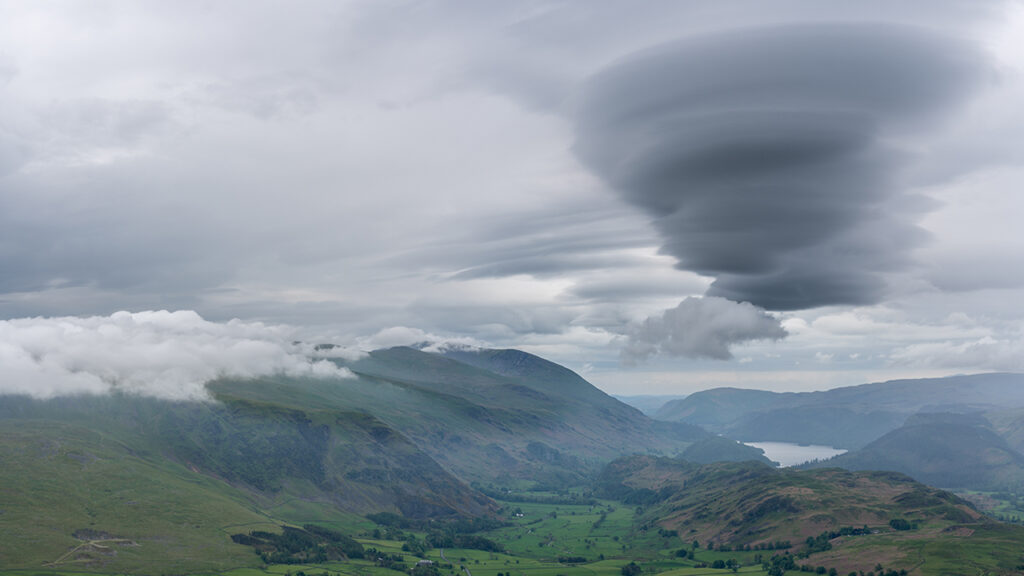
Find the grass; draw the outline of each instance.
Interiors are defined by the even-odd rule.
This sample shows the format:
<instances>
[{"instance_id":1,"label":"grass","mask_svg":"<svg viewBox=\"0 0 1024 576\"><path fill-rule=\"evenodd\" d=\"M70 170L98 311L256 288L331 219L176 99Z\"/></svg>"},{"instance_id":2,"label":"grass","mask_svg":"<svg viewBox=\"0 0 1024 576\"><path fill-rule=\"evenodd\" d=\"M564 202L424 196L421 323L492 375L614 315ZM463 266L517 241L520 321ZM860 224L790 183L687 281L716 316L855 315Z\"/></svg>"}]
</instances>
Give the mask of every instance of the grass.
<instances>
[{"instance_id":1,"label":"grass","mask_svg":"<svg viewBox=\"0 0 1024 576\"><path fill-rule=\"evenodd\" d=\"M0 552L0 576L78 576L104 574L185 574L219 576L294 576L301 571L310 576L400 576L365 560L304 565L264 565L251 548L232 543L229 535L253 530L278 531L281 524L315 523L355 536L364 545L391 554L402 554L411 566L417 559L401 550L402 541L369 538L377 526L371 521L316 500L324 495L301 479L290 479L282 492L250 493L170 459L150 457L154 448L141 439L109 435L88 426L21 420L0 422L0 529L5 537ZM500 502L507 526L480 534L504 546L505 553L452 549L429 551L425 556L441 566L441 576L620 576L622 565L637 562L646 576L728 575L731 571L697 566L721 560L737 559L740 574L761 573L758 557L768 558L773 552L720 551L697 548L696 559L678 559L674 553L697 538L688 525L678 525L679 534L668 533L657 524L656 509L600 499L593 504ZM906 510L922 517L922 529L898 533L889 531L837 540L833 549L797 563L837 568L842 575L854 569L868 571L876 564L909 568L914 576L1015 573L1024 560L1024 528L974 521L962 526L916 506ZM832 500L821 505L836 514L847 504L824 472L796 476L784 489L811 491ZM738 480L723 469L722 476L687 485L699 505L729 503L709 488ZM98 543L101 547L66 556L89 539L120 538L129 543ZM522 495L538 499L559 496L550 492ZM764 486L779 475L773 472L756 481ZM932 508L944 510L950 506L941 498ZM585 562L570 565L565 558L584 558ZM916 496L924 502L935 495L923 492ZM801 539L793 537L794 553L800 550ZM836 482L852 482L841 475ZM737 502L748 496L738 492Z\"/></svg>"},{"instance_id":2,"label":"grass","mask_svg":"<svg viewBox=\"0 0 1024 576\"><path fill-rule=\"evenodd\" d=\"M53 568L101 567L116 558L118 569L128 572L149 571L160 565L180 565L199 571L259 564L252 556L232 543L222 527L227 524L255 524L273 521L223 488L216 481L200 474L190 474L187 468L155 464L134 456L132 448L113 441L98 432L70 426L53 436L53 422L37 426L30 422L21 422L18 426L3 425L0 430L0 484L5 504L0 519L6 545L0 550L0 566L40 566L57 560L83 542L73 535L77 531L109 532L111 537L129 540L134 544L108 546L106 550L87 553L80 558L68 558Z\"/></svg>"},{"instance_id":3,"label":"grass","mask_svg":"<svg viewBox=\"0 0 1024 576\"><path fill-rule=\"evenodd\" d=\"M508 541L509 553L494 553L464 549L432 549L424 556L439 565L441 576L466 576L465 568L474 576L620 576L622 566L633 560L641 565L645 574L664 576L726 576L733 571L697 566L695 560L681 560L674 557L674 551L683 546L682 540L633 531L630 516L634 511L612 502L602 501L598 506L534 505L520 506L524 516L515 518L512 526L487 533L493 539L526 531L529 536ZM988 574L1014 573L1020 548L1015 548L1017 535L997 524L975 539L954 539L914 538L914 534L877 534L847 540L847 552L859 547L877 554L886 551L911 559L921 558L909 573L940 576L969 573ZM166 573L220 576L296 576L300 571L309 576L398 576L399 572L378 567L366 559L318 564L243 566L220 570L180 571L172 563ZM741 564L736 574L764 574L754 556L762 553L735 551L720 552L696 549L696 560L709 565L716 560L737 559ZM0 570L2 576L95 576L103 571L84 571L70 567L56 569ZM401 551L402 541L366 538L358 538L363 545L388 553L403 554L409 566L419 559ZM557 555L581 553L606 555L604 561L589 557L586 564L565 564L557 561ZM831 562L826 554L797 563L840 567L840 575L850 571ZM888 567L889 552L874 557L865 572L879 562ZM635 537L614 539L614 532L622 528ZM366 523L362 520L352 524L336 522L337 529ZM535 536L538 531L549 531L553 539ZM596 529L593 525L604 513L605 519ZM610 534L614 546L602 542Z\"/></svg>"}]
</instances>

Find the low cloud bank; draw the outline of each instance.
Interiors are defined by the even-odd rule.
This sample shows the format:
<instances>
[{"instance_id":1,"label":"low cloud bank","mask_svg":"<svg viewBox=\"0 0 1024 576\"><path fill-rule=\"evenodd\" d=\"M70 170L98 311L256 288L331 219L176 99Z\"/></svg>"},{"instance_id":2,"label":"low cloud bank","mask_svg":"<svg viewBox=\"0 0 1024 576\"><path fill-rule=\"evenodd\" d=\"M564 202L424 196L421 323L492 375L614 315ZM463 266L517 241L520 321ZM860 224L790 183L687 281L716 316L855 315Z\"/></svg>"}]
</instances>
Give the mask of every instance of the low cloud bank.
<instances>
[{"instance_id":1,"label":"low cloud bank","mask_svg":"<svg viewBox=\"0 0 1024 576\"><path fill-rule=\"evenodd\" d=\"M891 365L900 366L961 369L970 371L975 370L1018 372L1024 372L1024 339L1020 338L997 339L989 336L978 339L958 342L948 341L913 344L896 350L890 354Z\"/></svg>"},{"instance_id":2,"label":"low cloud bank","mask_svg":"<svg viewBox=\"0 0 1024 576\"><path fill-rule=\"evenodd\" d=\"M622 363L631 365L657 354L695 358L705 358L727 360L732 358L731 346L755 340L777 340L785 337L787 333L778 320L763 310L746 302L739 303L720 297L685 298L676 308L666 310L661 316L651 316L631 331L628 341L621 354Z\"/></svg>"},{"instance_id":3,"label":"low cloud bank","mask_svg":"<svg viewBox=\"0 0 1024 576\"><path fill-rule=\"evenodd\" d=\"M444 336L428 332L421 329L403 326L396 326L380 330L373 335L357 339L360 349L371 350L401 346L410 346L429 352L441 352L451 349L473 349L488 348L487 343L470 337L454 337Z\"/></svg>"},{"instance_id":4,"label":"low cloud bank","mask_svg":"<svg viewBox=\"0 0 1024 576\"><path fill-rule=\"evenodd\" d=\"M43 399L59 396L119 392L175 400L209 400L206 382L221 377L246 378L276 374L322 377L352 377L351 372L328 361L311 359L304 345L293 343L290 328L231 320L225 323L209 322L193 311L145 311L136 313L118 312L110 316L42 318L29 318L0 321L0 395L21 394Z\"/></svg>"}]
</instances>

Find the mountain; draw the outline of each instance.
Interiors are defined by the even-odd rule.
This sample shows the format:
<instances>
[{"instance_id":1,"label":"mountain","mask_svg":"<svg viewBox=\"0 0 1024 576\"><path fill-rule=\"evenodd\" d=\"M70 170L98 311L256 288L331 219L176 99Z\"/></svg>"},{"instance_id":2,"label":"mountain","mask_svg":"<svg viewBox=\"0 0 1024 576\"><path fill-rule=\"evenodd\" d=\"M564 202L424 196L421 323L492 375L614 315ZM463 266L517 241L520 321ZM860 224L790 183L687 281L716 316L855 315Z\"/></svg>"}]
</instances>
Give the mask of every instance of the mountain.
<instances>
[{"instance_id":1,"label":"mountain","mask_svg":"<svg viewBox=\"0 0 1024 576\"><path fill-rule=\"evenodd\" d=\"M675 454L711 435L692 424L656 422L596 389L573 372L534 356L514 351L484 351L456 358L409 348L377 350L356 361L339 362L354 371L356 377L325 379L278 376L246 380L220 379L207 384L213 402L174 402L128 395L90 396L37 400L10 395L0 400L0 566L115 566L117 571L134 572L163 561L180 571L209 572L231 567L260 565L255 556L229 539L233 531L276 530L281 523L338 522L352 526L358 514L389 513L424 521L492 516L498 505L468 484L473 481L555 488L587 484L591 474L611 458L636 451Z\"/></svg>"},{"instance_id":2,"label":"mountain","mask_svg":"<svg viewBox=\"0 0 1024 576\"><path fill-rule=\"evenodd\" d=\"M967 566L1002 574L1024 546L1020 530L989 522L952 495L920 485L904 475L836 470L780 471L766 464L762 452L688 423L655 421L593 387L577 374L538 357L515 350L466 350L435 352L399 346L336 362L352 371L352 378L273 377L216 380L207 384L210 402L175 402L121 394L36 400L14 396L0 397L0 566L35 572L166 573L240 573L273 562L314 562L301 571L369 574L390 568L410 569L399 557L461 543L460 557L481 561L481 574L506 573L513 565L571 576L616 572L633 559L656 571L694 568L726 558L720 545L758 548L740 555L747 566L782 550L808 554L832 567L860 569L869 556L902 567L912 557L928 558L926 574L959 573ZM716 550L683 559L672 548L698 540ZM378 555L356 561L364 546ZM943 568L950 553L958 555L952 568ZM1009 414L1000 426L1016 429ZM451 563L438 553L430 560Z\"/></svg>"},{"instance_id":3,"label":"mountain","mask_svg":"<svg viewBox=\"0 0 1024 576\"><path fill-rule=\"evenodd\" d=\"M88 545L67 562L101 566L112 560L106 553L117 554L117 569L132 572L164 559L168 565L202 572L255 564L255 559L231 544L226 526L275 527L281 521L339 520L367 512L390 511L413 517L450 517L487 515L495 509L491 501L451 475L404 437L370 415L332 410L307 411L226 397L215 403L171 402L128 396L35 399L4 397L0 405L0 481L4 494L0 520L7 529L0 531L0 566L39 566L90 540L109 539L125 543L114 548Z\"/></svg>"},{"instance_id":4,"label":"mountain","mask_svg":"<svg viewBox=\"0 0 1024 576\"><path fill-rule=\"evenodd\" d=\"M1019 491L1024 485L1024 458L993 430L989 421L979 414L920 414L910 417L903 426L886 434L862 448L806 467L839 467L851 470L892 470L904 473L930 485L954 489Z\"/></svg>"},{"instance_id":5,"label":"mountain","mask_svg":"<svg viewBox=\"0 0 1024 576\"><path fill-rule=\"evenodd\" d=\"M436 354L404 346L375 351L356 361L339 362L359 377L344 383L342 397L332 399L367 411L412 439L435 459L465 480L492 483L528 479L551 485L577 484L607 461L623 453L642 452L674 454L710 434L693 424L655 421L601 391L570 370L536 356L516 350L454 350Z\"/></svg>"},{"instance_id":6,"label":"mountain","mask_svg":"<svg viewBox=\"0 0 1024 576\"><path fill-rule=\"evenodd\" d=\"M652 416L662 407L670 401L684 399L686 395L613 395L614 398L643 412L645 415Z\"/></svg>"},{"instance_id":7,"label":"mountain","mask_svg":"<svg viewBox=\"0 0 1024 576\"><path fill-rule=\"evenodd\" d=\"M1024 528L1004 525L987 518L954 494L923 485L904 475L892 472L851 472L839 469L807 470L780 469L753 462L698 465L670 458L636 455L615 460L606 467L599 479L599 494L639 505L640 522L662 534L673 532L685 542L695 541L699 547L722 550L724 559L729 551L764 550L765 559L776 554L780 561L792 562L794 571L802 565L832 567L844 574L854 571L874 571L878 562L890 569L942 574L962 574L968 565L978 572L1016 573L1020 551L1004 545L1010 541L1024 541Z\"/></svg>"},{"instance_id":8,"label":"mountain","mask_svg":"<svg viewBox=\"0 0 1024 576\"><path fill-rule=\"evenodd\" d=\"M776 441L832 445L839 448L857 449L901 426L908 417L918 412L954 412L963 413L1024 407L1024 374L994 373L941 378L893 381L802 393L783 393L725 388L703 391L666 404L655 415L657 419L690 423L745 441Z\"/></svg>"},{"instance_id":9,"label":"mountain","mask_svg":"<svg viewBox=\"0 0 1024 576\"><path fill-rule=\"evenodd\" d=\"M705 439L699 440L689 446L679 454L679 458L693 463L702 464L717 462L738 462L753 461L772 465L776 465L764 455L764 450L743 444L734 440L719 436L712 436Z\"/></svg>"}]
</instances>

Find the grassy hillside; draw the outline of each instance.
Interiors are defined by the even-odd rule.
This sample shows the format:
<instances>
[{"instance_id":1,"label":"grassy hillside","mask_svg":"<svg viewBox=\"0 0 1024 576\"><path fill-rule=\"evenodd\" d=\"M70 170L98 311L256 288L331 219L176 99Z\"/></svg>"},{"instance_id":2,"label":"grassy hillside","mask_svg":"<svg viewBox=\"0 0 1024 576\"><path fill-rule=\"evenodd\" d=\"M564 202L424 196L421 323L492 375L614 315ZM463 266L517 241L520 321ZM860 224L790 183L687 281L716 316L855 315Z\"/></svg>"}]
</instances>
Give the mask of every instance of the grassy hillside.
<instances>
[{"instance_id":1,"label":"grassy hillside","mask_svg":"<svg viewBox=\"0 0 1024 576\"><path fill-rule=\"evenodd\" d=\"M225 530L231 525L274 526L269 519L254 506L254 502L222 482L169 461L144 458L118 438L79 425L50 422L19 422L0 420L0 483L3 493L0 520L0 567L109 568L125 572L140 572L160 563L205 571L258 564L255 558L233 544ZM85 544L91 540L113 540L95 546Z\"/></svg>"},{"instance_id":2,"label":"grassy hillside","mask_svg":"<svg viewBox=\"0 0 1024 576\"><path fill-rule=\"evenodd\" d=\"M955 495L920 484L901 474L886 472L851 472L835 469L805 471L778 469L755 463L720 463L698 466L666 458L635 456L614 461L601 477L601 491L640 504L644 521L663 530L674 530L684 542L697 541L700 547L727 550L764 550L766 555L791 554L798 565L835 567L841 573L860 570L873 571L876 564L916 574L1016 573L1021 562L1019 543L1024 543L1024 528L1000 524L984 516Z\"/></svg>"},{"instance_id":3,"label":"grassy hillside","mask_svg":"<svg viewBox=\"0 0 1024 576\"><path fill-rule=\"evenodd\" d=\"M360 378L344 383L345 398L331 397L331 401L353 403L405 434L441 463L463 478L474 481L514 483L525 479L551 485L578 484L612 457L636 451L675 454L710 434L690 424L657 422L597 389L572 371L532 355L513 350L458 351L440 355L405 347L376 351L359 361L345 363Z\"/></svg>"},{"instance_id":4,"label":"grassy hillside","mask_svg":"<svg viewBox=\"0 0 1024 576\"><path fill-rule=\"evenodd\" d=\"M951 489L994 490L1006 490L1019 491L1024 485L1024 457L1012 449L1007 442L993 431L989 422L980 415L940 414L920 414L910 418L904 426L890 432L859 450L846 453L824 462L814 464L809 467L840 467L852 470L895 470L909 475L922 482Z\"/></svg>"},{"instance_id":5,"label":"grassy hillside","mask_svg":"<svg viewBox=\"0 0 1024 576\"><path fill-rule=\"evenodd\" d=\"M915 574L1013 573L1024 545L1020 530L990 522L956 497L898 474L778 470L757 462L698 464L709 461L762 459L758 451L684 423L655 422L597 390L575 373L526 353L504 350L436 354L396 347L347 364L358 376L350 379L269 378L214 381L208 387L216 402L169 402L124 395L37 400L6 396L0 403L0 570L6 576L43 573L228 574L235 576L324 572L349 576L395 576L380 557L346 559L338 541L401 557L402 571L416 563L414 553L434 560L441 568L424 576L617 576L632 561L641 572L677 576L721 573L713 565L730 561L739 573L754 573L779 553L844 571L870 569L879 560ZM943 454L983 470L966 455L990 456L978 442L1000 447L992 430L959 429ZM919 442L944 438L922 428L902 458L926 455ZM469 517L492 519L464 534L446 530ZM326 559L324 563L284 567L264 564L258 552L274 562ZM450 557L423 543L445 536ZM978 426L952 415L938 424ZM484 550L454 549L455 543L489 545ZM469 486L471 482L503 501L495 502ZM362 515L385 512L378 526ZM290 546L315 541L313 548L291 551ZM324 527L340 535L313 538ZM649 455L615 458L640 451ZM1009 415L1000 425L1014 427Z\"/></svg>"},{"instance_id":6,"label":"grassy hillside","mask_svg":"<svg viewBox=\"0 0 1024 576\"><path fill-rule=\"evenodd\" d=\"M229 540L230 526L275 526L281 522L340 521L359 513L387 511L414 517L445 517L489 514L494 504L449 474L401 435L369 415L334 411L305 412L289 408L230 398L219 404L177 403L117 396L39 401L7 396L0 408L0 484L4 488L0 516L0 567L38 567L49 563L135 571L165 560L171 565L197 571L257 564L251 556ZM80 548L87 540L111 540Z\"/></svg>"},{"instance_id":7,"label":"grassy hillside","mask_svg":"<svg viewBox=\"0 0 1024 576\"><path fill-rule=\"evenodd\" d=\"M764 454L762 449L745 445L733 440L719 436L713 436L694 443L681 452L679 457L690 462L703 464L714 462L732 462L755 461L767 464L773 464Z\"/></svg>"},{"instance_id":8,"label":"grassy hillside","mask_svg":"<svg viewBox=\"0 0 1024 576\"><path fill-rule=\"evenodd\" d=\"M208 384L216 403L170 402L127 396L61 398L47 401L5 396L0 404L0 427L4 433L0 471L0 566L38 567L60 559L60 564L131 571L151 564L132 558L179 559L173 564L195 571L253 564L253 558L230 542L225 526L338 521L369 512L392 512L411 519L490 515L496 506L462 479L484 479L506 485L562 486L586 483L588 474L607 460L638 447L675 453L708 433L686 425L667 427L608 397L568 370L529 355L504 350L491 358L493 370L404 347L374 353L350 366L360 375L351 379L312 379L277 377L249 380L221 380ZM83 544L91 539L111 540L107 543Z\"/></svg>"}]
</instances>

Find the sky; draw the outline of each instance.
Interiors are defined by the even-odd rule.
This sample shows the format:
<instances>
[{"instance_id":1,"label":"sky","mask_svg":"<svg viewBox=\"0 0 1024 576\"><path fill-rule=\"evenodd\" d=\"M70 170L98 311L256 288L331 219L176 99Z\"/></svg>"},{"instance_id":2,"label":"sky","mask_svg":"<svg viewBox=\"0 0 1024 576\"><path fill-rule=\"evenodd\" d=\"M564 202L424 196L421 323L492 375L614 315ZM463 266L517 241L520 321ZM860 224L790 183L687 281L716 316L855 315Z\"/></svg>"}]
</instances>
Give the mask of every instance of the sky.
<instances>
[{"instance_id":1,"label":"sky","mask_svg":"<svg viewBox=\"0 0 1024 576\"><path fill-rule=\"evenodd\" d=\"M202 398L204 378L277 372L346 377L312 354L309 343L331 342L351 351L418 343L520 348L564 364L612 394L682 394L717 386L812 390L890 379L1024 369L1024 197L1024 3L1013 1L601 1L182 1L0 2L0 393L55 394L125 389L177 398Z\"/></svg>"}]
</instances>

